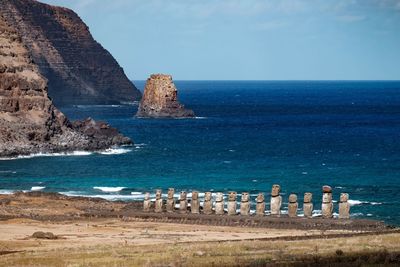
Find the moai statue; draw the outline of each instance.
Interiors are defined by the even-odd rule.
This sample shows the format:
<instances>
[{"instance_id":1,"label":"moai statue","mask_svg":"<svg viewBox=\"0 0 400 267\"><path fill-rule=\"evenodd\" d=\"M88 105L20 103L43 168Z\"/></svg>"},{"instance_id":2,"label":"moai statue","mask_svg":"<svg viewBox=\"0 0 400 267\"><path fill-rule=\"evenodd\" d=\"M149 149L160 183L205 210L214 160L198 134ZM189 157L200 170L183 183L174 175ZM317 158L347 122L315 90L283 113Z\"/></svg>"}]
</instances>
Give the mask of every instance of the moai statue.
<instances>
[{"instance_id":1,"label":"moai statue","mask_svg":"<svg viewBox=\"0 0 400 267\"><path fill-rule=\"evenodd\" d=\"M243 192L241 198L240 210L240 214L244 216L248 216L250 213L250 197L248 192Z\"/></svg>"},{"instance_id":2,"label":"moai statue","mask_svg":"<svg viewBox=\"0 0 400 267\"><path fill-rule=\"evenodd\" d=\"M264 216L265 214L265 198L263 193L259 193L256 199L256 215L259 216Z\"/></svg>"},{"instance_id":3,"label":"moai statue","mask_svg":"<svg viewBox=\"0 0 400 267\"><path fill-rule=\"evenodd\" d=\"M175 210L175 200L174 196L175 192L174 188L169 188L168 193L168 195L166 205L166 211L170 213L174 212Z\"/></svg>"},{"instance_id":4,"label":"moai statue","mask_svg":"<svg viewBox=\"0 0 400 267\"><path fill-rule=\"evenodd\" d=\"M236 215L237 213L237 193L235 192L229 192L228 197L228 203L227 205L228 215Z\"/></svg>"},{"instance_id":5,"label":"moai statue","mask_svg":"<svg viewBox=\"0 0 400 267\"><path fill-rule=\"evenodd\" d=\"M179 210L180 213L187 213L187 208L188 204L187 199L187 193L185 191L181 191L180 196L180 200L179 198L180 203Z\"/></svg>"},{"instance_id":6,"label":"moai statue","mask_svg":"<svg viewBox=\"0 0 400 267\"><path fill-rule=\"evenodd\" d=\"M215 210L215 214L220 215L224 215L224 202L223 193L219 192L217 193L216 194Z\"/></svg>"},{"instance_id":7,"label":"moai statue","mask_svg":"<svg viewBox=\"0 0 400 267\"><path fill-rule=\"evenodd\" d=\"M349 219L350 217L350 205L348 202L349 198L349 194L345 193L341 193L340 197L339 208L339 219Z\"/></svg>"},{"instance_id":8,"label":"moai statue","mask_svg":"<svg viewBox=\"0 0 400 267\"><path fill-rule=\"evenodd\" d=\"M198 191L194 191L192 192L191 209L191 213L195 214L199 214L200 212L199 213L200 208L199 193Z\"/></svg>"},{"instance_id":9,"label":"moai statue","mask_svg":"<svg viewBox=\"0 0 400 267\"><path fill-rule=\"evenodd\" d=\"M322 217L325 218L332 218L333 216L333 211L332 192L332 188L329 186L323 186L323 191L322 206L321 211L322 209Z\"/></svg>"},{"instance_id":10,"label":"moai statue","mask_svg":"<svg viewBox=\"0 0 400 267\"><path fill-rule=\"evenodd\" d=\"M296 194L290 194L289 196L288 213L289 217L297 217L297 211L298 207L297 196Z\"/></svg>"},{"instance_id":11,"label":"moai statue","mask_svg":"<svg viewBox=\"0 0 400 267\"><path fill-rule=\"evenodd\" d=\"M303 207L304 217L308 218L312 218L313 212L312 194L313 193L305 193L304 196Z\"/></svg>"},{"instance_id":12,"label":"moai statue","mask_svg":"<svg viewBox=\"0 0 400 267\"><path fill-rule=\"evenodd\" d=\"M156 192L155 208L155 212L157 213L161 213L163 210L163 204L162 195L162 191L161 189L157 189Z\"/></svg>"},{"instance_id":13,"label":"moai statue","mask_svg":"<svg viewBox=\"0 0 400 267\"><path fill-rule=\"evenodd\" d=\"M148 212L150 211L151 206L150 193L145 193L145 195L143 205L143 211Z\"/></svg>"},{"instance_id":14,"label":"moai statue","mask_svg":"<svg viewBox=\"0 0 400 267\"><path fill-rule=\"evenodd\" d=\"M212 193L210 192L205 192L205 195L203 207L203 213L208 215L213 213L212 209L213 205L212 198Z\"/></svg>"},{"instance_id":15,"label":"moai statue","mask_svg":"<svg viewBox=\"0 0 400 267\"><path fill-rule=\"evenodd\" d=\"M272 186L271 197L271 204L270 202L271 215L278 216L280 216L281 212L282 198L280 195L280 186L278 185L274 185Z\"/></svg>"}]
</instances>

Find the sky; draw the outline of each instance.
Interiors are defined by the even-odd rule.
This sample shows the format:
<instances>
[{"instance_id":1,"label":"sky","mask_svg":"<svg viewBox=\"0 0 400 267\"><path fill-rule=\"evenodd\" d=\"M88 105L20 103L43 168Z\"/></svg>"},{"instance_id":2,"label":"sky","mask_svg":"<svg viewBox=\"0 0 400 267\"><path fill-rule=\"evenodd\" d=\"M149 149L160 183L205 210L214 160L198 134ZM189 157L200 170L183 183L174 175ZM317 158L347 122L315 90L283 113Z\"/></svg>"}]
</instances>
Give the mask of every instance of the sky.
<instances>
[{"instance_id":1,"label":"sky","mask_svg":"<svg viewBox=\"0 0 400 267\"><path fill-rule=\"evenodd\" d=\"M94 38L110 51L123 68L128 77L133 80L143 80L153 73L165 73L173 75L175 80L400 80L400 0L111 0L40 0L47 3L72 8L89 27Z\"/></svg>"}]
</instances>

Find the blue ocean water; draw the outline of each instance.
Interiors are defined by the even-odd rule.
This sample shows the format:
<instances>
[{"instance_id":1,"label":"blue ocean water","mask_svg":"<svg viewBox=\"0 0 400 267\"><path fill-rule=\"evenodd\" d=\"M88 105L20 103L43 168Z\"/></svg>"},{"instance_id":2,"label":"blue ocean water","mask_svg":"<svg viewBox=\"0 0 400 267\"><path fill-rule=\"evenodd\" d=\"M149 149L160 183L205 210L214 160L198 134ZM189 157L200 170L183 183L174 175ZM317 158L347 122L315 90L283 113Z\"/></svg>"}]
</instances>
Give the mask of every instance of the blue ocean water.
<instances>
[{"instance_id":1,"label":"blue ocean water","mask_svg":"<svg viewBox=\"0 0 400 267\"><path fill-rule=\"evenodd\" d=\"M72 119L80 119L90 116L98 120L105 120L135 141L136 145L128 150L114 150L101 154L43 157L0 161L0 193L12 190L41 190L53 192L62 192L72 195L93 195L113 199L138 200L143 197L143 192L161 188L175 187L179 191L196 189L202 191L249 191L254 197L260 191L269 194L272 184L277 183L281 185L285 204L289 193L296 192L301 203L304 192L314 192L314 207L319 210L321 201L321 187L326 184L332 186L334 199L338 201L340 192L348 192L352 201L352 216L378 219L394 224L400 224L400 82L283 81L175 81L180 93L180 100L188 107L194 110L198 119L170 119L162 120L133 118L137 109L137 105L105 106L82 106L61 109ZM144 87L144 81L135 82L139 89Z\"/></svg>"}]
</instances>

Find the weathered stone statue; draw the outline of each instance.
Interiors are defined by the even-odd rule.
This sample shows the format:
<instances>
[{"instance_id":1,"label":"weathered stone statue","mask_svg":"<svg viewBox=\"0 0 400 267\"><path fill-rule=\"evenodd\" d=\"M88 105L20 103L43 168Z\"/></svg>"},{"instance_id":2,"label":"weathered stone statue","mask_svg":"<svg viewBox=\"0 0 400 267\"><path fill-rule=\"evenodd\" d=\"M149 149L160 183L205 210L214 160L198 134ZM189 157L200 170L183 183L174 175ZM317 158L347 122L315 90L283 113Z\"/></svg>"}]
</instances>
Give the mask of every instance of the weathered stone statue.
<instances>
[{"instance_id":1,"label":"weathered stone statue","mask_svg":"<svg viewBox=\"0 0 400 267\"><path fill-rule=\"evenodd\" d=\"M325 218L332 218L333 216L333 209L332 194L332 190L330 186L323 186L323 191L322 206L321 211L322 209L322 217Z\"/></svg>"},{"instance_id":2,"label":"weathered stone statue","mask_svg":"<svg viewBox=\"0 0 400 267\"><path fill-rule=\"evenodd\" d=\"M228 197L228 203L227 205L228 215L236 215L237 213L237 192L229 192Z\"/></svg>"},{"instance_id":3,"label":"weathered stone statue","mask_svg":"<svg viewBox=\"0 0 400 267\"><path fill-rule=\"evenodd\" d=\"M179 198L180 203L179 210L180 213L187 213L187 208L188 204L187 199L187 193L185 191L181 191L180 196L180 200Z\"/></svg>"},{"instance_id":4,"label":"weathered stone statue","mask_svg":"<svg viewBox=\"0 0 400 267\"><path fill-rule=\"evenodd\" d=\"M256 199L256 215L260 216L264 216L265 214L265 198L263 193L259 193Z\"/></svg>"},{"instance_id":5,"label":"weathered stone statue","mask_svg":"<svg viewBox=\"0 0 400 267\"><path fill-rule=\"evenodd\" d=\"M175 190L174 188L170 188L169 187L167 200L166 205L166 211L170 213L174 212L175 210L175 197L174 199Z\"/></svg>"},{"instance_id":6,"label":"weathered stone statue","mask_svg":"<svg viewBox=\"0 0 400 267\"><path fill-rule=\"evenodd\" d=\"M278 185L274 185L272 186L271 197L271 215L278 216L280 216L281 212L282 198L280 195L280 186Z\"/></svg>"},{"instance_id":7,"label":"weathered stone statue","mask_svg":"<svg viewBox=\"0 0 400 267\"><path fill-rule=\"evenodd\" d=\"M224 215L224 202L223 193L219 192L217 193L216 194L215 211L216 214L219 215Z\"/></svg>"},{"instance_id":8,"label":"weathered stone statue","mask_svg":"<svg viewBox=\"0 0 400 267\"><path fill-rule=\"evenodd\" d=\"M312 194L313 193L305 193L304 196L303 207L304 217L308 218L312 218L313 211Z\"/></svg>"},{"instance_id":9,"label":"weathered stone statue","mask_svg":"<svg viewBox=\"0 0 400 267\"><path fill-rule=\"evenodd\" d=\"M289 217L294 218L292 217L297 217L297 211L298 207L297 196L296 194L290 194L289 196L288 213Z\"/></svg>"},{"instance_id":10,"label":"weathered stone statue","mask_svg":"<svg viewBox=\"0 0 400 267\"><path fill-rule=\"evenodd\" d=\"M157 213L161 213L163 210L163 204L162 195L162 191L161 189L157 189L156 192L155 208L155 212Z\"/></svg>"},{"instance_id":11,"label":"weathered stone statue","mask_svg":"<svg viewBox=\"0 0 400 267\"><path fill-rule=\"evenodd\" d=\"M339 218L342 219L349 219L350 217L350 205L348 202L349 198L349 194L345 193L341 193L340 197L339 208Z\"/></svg>"},{"instance_id":12,"label":"weathered stone statue","mask_svg":"<svg viewBox=\"0 0 400 267\"><path fill-rule=\"evenodd\" d=\"M208 215L213 213L212 209L213 205L212 198L212 193L210 192L205 192L205 195L203 207L203 213Z\"/></svg>"},{"instance_id":13,"label":"weathered stone statue","mask_svg":"<svg viewBox=\"0 0 400 267\"><path fill-rule=\"evenodd\" d=\"M200 212L200 208L199 193L198 191L194 191L192 192L191 209L191 213L195 214L199 214Z\"/></svg>"},{"instance_id":14,"label":"weathered stone statue","mask_svg":"<svg viewBox=\"0 0 400 267\"><path fill-rule=\"evenodd\" d=\"M151 207L150 193L145 193L145 195L143 205L143 209L145 212L149 212Z\"/></svg>"},{"instance_id":15,"label":"weathered stone statue","mask_svg":"<svg viewBox=\"0 0 400 267\"><path fill-rule=\"evenodd\" d=\"M248 192L243 192L241 198L240 210L240 214L244 216L248 216L250 213L250 197Z\"/></svg>"}]
</instances>

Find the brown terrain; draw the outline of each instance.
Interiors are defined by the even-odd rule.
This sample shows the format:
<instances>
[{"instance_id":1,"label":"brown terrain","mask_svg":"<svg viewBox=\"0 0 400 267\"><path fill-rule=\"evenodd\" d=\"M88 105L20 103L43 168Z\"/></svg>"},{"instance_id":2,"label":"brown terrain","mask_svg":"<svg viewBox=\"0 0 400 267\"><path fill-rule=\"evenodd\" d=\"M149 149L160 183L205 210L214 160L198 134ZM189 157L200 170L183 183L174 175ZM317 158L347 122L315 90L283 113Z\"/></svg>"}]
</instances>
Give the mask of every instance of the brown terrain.
<instances>
[{"instance_id":1,"label":"brown terrain","mask_svg":"<svg viewBox=\"0 0 400 267\"><path fill-rule=\"evenodd\" d=\"M174 84L170 75L158 74L153 74L147 81L142 99L139 106L138 111L136 115L137 117L160 118L190 118L195 116L193 111L185 108L178 100L178 92L176 87Z\"/></svg>"},{"instance_id":2,"label":"brown terrain","mask_svg":"<svg viewBox=\"0 0 400 267\"><path fill-rule=\"evenodd\" d=\"M111 104L123 101L131 102L140 99L141 94L126 76L123 70L109 52L93 39L88 28L75 12L69 9L45 4L32 0L0 0L0 13L9 25L19 33L21 43L26 47L28 53L37 66L41 74L48 79L49 93L56 106L86 104Z\"/></svg>"},{"instance_id":3,"label":"brown terrain","mask_svg":"<svg viewBox=\"0 0 400 267\"><path fill-rule=\"evenodd\" d=\"M58 152L78 150L96 150L105 149L115 145L124 145L131 144L131 140L123 136L104 122L95 122L90 119L84 121L71 123L53 104L47 93L47 80L41 75L37 66L22 41L21 36L4 17L0 14L0 157L5 157L36 153Z\"/></svg>"},{"instance_id":4,"label":"brown terrain","mask_svg":"<svg viewBox=\"0 0 400 267\"><path fill-rule=\"evenodd\" d=\"M72 197L51 193L32 192L0 196L0 266L201 266L375 266L379 264L386 266L398 266L400 262L400 231L381 222L366 220L354 220L289 218L284 216L277 218L269 217L192 214L142 212L142 202L113 202L94 198Z\"/></svg>"}]
</instances>

